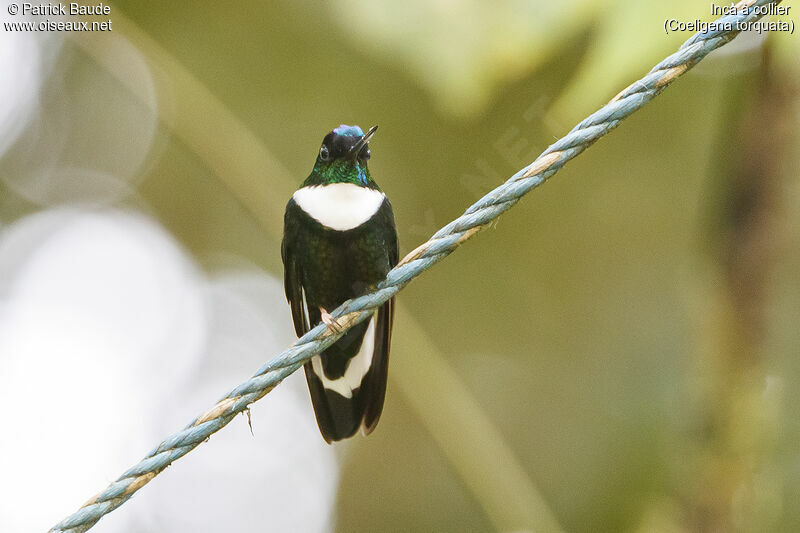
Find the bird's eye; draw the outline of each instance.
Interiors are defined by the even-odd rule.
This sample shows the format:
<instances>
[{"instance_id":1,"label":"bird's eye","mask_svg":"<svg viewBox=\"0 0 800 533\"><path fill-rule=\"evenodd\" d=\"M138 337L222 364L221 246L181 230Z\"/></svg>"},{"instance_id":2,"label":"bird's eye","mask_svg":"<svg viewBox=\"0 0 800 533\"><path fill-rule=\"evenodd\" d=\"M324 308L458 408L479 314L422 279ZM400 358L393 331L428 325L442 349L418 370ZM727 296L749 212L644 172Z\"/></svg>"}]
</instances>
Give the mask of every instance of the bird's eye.
<instances>
[{"instance_id":1,"label":"bird's eye","mask_svg":"<svg viewBox=\"0 0 800 533\"><path fill-rule=\"evenodd\" d=\"M362 154L362 158L366 160L370 159L371 153L369 148L367 147Z\"/></svg>"},{"instance_id":2,"label":"bird's eye","mask_svg":"<svg viewBox=\"0 0 800 533\"><path fill-rule=\"evenodd\" d=\"M326 145L322 145L320 149L319 156L322 161L328 161L330 157L329 149Z\"/></svg>"}]
</instances>

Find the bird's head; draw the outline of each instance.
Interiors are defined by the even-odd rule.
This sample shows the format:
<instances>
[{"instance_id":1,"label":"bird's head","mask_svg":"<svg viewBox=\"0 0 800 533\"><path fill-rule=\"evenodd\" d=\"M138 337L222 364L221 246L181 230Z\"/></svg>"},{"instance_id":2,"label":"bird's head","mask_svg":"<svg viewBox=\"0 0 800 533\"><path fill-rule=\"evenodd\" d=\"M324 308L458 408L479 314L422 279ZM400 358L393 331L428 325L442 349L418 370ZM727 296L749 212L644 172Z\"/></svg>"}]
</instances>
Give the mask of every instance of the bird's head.
<instances>
[{"instance_id":1,"label":"bird's head","mask_svg":"<svg viewBox=\"0 0 800 533\"><path fill-rule=\"evenodd\" d=\"M369 142L378 127L374 126L365 133L359 126L340 125L325 136L319 150L312 173L307 180L307 184L323 185L334 183L351 183L361 186L375 188L366 163L370 157Z\"/></svg>"}]
</instances>

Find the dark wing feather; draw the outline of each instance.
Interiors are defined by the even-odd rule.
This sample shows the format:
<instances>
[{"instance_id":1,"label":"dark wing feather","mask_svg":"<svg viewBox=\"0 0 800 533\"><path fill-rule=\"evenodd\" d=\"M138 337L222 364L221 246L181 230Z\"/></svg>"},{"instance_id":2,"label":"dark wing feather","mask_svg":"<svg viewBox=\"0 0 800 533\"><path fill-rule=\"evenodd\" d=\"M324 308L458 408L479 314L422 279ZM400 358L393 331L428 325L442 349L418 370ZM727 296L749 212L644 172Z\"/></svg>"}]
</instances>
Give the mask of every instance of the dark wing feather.
<instances>
[{"instance_id":1,"label":"dark wing feather","mask_svg":"<svg viewBox=\"0 0 800 533\"><path fill-rule=\"evenodd\" d=\"M364 416L362 427L365 434L371 433L378 423L384 403L388 372L388 364L394 309L394 297L378 309L375 336L375 347L373 355L373 362L369 371L362 382L361 394L364 400Z\"/></svg>"},{"instance_id":2,"label":"dark wing feather","mask_svg":"<svg viewBox=\"0 0 800 533\"><path fill-rule=\"evenodd\" d=\"M362 424L363 432L367 434L371 433L377 424L381 415L384 402L387 383L388 367L394 312L394 298L391 298L376 311L375 345L372 364L369 372L364 378L360 392L364 400L364 418ZM382 223L392 231L387 231L388 238L386 244L390 269L397 265L399 258L399 248L391 204L387 198L381 210L384 219Z\"/></svg>"},{"instance_id":3,"label":"dark wing feather","mask_svg":"<svg viewBox=\"0 0 800 533\"><path fill-rule=\"evenodd\" d=\"M296 251L299 244L298 239L298 225L285 223L281 250L284 267L284 283L285 295L291 307L293 323L298 337L302 336L310 329L311 325L307 319L308 311L303 293L302 270L297 258ZM287 215L297 207L292 198L287 206Z\"/></svg>"}]
</instances>

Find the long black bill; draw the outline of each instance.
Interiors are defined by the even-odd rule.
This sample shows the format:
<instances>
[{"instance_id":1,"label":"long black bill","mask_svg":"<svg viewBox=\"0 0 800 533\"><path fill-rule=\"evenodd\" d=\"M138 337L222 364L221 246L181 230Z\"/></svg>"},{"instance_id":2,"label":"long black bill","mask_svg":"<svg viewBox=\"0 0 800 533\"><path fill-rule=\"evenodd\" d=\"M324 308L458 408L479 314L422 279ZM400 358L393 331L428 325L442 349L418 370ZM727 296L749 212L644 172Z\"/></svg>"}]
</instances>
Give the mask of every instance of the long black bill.
<instances>
[{"instance_id":1,"label":"long black bill","mask_svg":"<svg viewBox=\"0 0 800 533\"><path fill-rule=\"evenodd\" d=\"M350 150L348 154L351 159L356 159L363 148L370 140L377 130L379 126L375 125L368 130L366 134L364 134Z\"/></svg>"}]
</instances>

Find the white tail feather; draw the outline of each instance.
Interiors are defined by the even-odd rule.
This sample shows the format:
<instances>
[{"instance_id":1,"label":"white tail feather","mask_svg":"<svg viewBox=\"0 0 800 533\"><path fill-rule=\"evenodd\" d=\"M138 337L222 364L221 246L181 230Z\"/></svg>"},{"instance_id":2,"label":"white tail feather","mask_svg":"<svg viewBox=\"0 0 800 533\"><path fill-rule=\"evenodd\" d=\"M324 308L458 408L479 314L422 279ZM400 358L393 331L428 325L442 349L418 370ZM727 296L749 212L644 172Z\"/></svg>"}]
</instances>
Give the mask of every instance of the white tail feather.
<instances>
[{"instance_id":1,"label":"white tail feather","mask_svg":"<svg viewBox=\"0 0 800 533\"><path fill-rule=\"evenodd\" d=\"M349 362L343 376L334 380L328 379L325 375L321 359L319 355L312 357L312 369L319 378L326 389L332 390L346 398L352 398L352 391L360 387L363 379L369 370L372 363L375 345L375 324L376 318L374 315L370 320L358 352Z\"/></svg>"}]
</instances>

